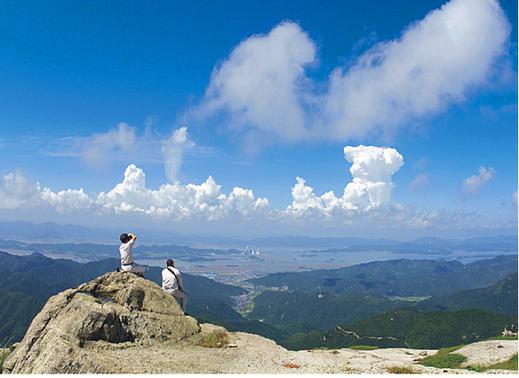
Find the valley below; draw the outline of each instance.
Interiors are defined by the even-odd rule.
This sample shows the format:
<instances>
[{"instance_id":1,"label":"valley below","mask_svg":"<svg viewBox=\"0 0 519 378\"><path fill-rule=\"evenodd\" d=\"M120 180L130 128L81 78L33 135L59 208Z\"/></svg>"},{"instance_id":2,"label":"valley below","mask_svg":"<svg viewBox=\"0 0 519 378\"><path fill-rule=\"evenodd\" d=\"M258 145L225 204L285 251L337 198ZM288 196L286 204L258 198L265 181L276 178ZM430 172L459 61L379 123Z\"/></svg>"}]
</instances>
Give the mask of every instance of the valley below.
<instances>
[{"instance_id":1,"label":"valley below","mask_svg":"<svg viewBox=\"0 0 519 378\"><path fill-rule=\"evenodd\" d=\"M425 373L429 374L448 373L464 374L482 372L503 373L517 371L517 340L509 337L479 341L442 349L400 347L382 348L364 345L334 348L312 348L298 351L288 350L267 338L249 333L232 331L213 324L201 323L194 317L183 314L178 304L157 285L130 273L111 272L100 276L91 281L64 291L50 298L43 309L35 318L22 341L0 352L3 373L27 374L32 373L210 373L368 373Z\"/></svg>"}]
</instances>

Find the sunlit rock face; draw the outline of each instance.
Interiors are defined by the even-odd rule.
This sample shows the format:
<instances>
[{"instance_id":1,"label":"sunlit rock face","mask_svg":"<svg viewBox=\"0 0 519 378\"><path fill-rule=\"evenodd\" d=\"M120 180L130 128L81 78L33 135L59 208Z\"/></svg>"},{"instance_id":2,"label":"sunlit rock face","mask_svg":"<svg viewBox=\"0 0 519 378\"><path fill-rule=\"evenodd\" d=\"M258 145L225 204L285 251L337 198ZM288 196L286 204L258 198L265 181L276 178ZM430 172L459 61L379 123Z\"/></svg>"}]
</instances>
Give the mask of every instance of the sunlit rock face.
<instances>
[{"instance_id":1,"label":"sunlit rock face","mask_svg":"<svg viewBox=\"0 0 519 378\"><path fill-rule=\"evenodd\" d=\"M175 342L198 333L200 329L198 322L193 318L185 315L175 300L154 283L130 273L111 272L99 277L92 281L75 288L67 290L50 298L46 305L33 321L24 338L4 364L4 372L15 373L65 373L98 372L104 371L96 364L96 354L104 347L113 347L116 343L125 348L131 345L147 345L162 341Z\"/></svg>"}]
</instances>

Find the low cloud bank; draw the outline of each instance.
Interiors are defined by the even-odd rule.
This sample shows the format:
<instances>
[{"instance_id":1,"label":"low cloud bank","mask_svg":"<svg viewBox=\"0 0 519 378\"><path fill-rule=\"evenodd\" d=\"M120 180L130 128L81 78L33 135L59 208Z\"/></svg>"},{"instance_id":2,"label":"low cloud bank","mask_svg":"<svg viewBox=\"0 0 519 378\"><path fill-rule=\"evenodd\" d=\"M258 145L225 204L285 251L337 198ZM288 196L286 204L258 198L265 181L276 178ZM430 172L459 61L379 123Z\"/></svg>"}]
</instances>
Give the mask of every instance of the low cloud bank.
<instances>
[{"instance_id":1,"label":"low cloud bank","mask_svg":"<svg viewBox=\"0 0 519 378\"><path fill-rule=\"evenodd\" d=\"M344 212L367 212L390 204L391 192L393 187L392 176L403 164L403 157L396 149L362 145L355 147L344 147L344 157L351 165L350 170L353 180L347 184L341 197L337 197L332 191L318 197L302 178L298 177L292 191L293 202L285 209L271 209L267 198L256 198L251 189L236 187L228 194L223 193L220 187L210 175L204 183L183 185L178 181L161 185L158 189L151 189L146 186L146 179L143 170L132 164L126 168L123 180L110 191L89 195L82 189L71 189L55 192L47 187L41 188L40 183L32 183L18 171L4 176L0 190L1 199L0 208L10 209L34 207L41 205L50 206L60 212L81 211L110 212L119 214L128 213L138 213L179 220L200 217L210 221L232 217L240 217L251 218L260 216L269 218L311 216L328 217ZM169 179L173 181L180 162L182 146L188 142L186 129L182 128L175 131L164 144L164 154L169 156L170 162L166 166L166 171L170 171Z\"/></svg>"},{"instance_id":2,"label":"low cloud bank","mask_svg":"<svg viewBox=\"0 0 519 378\"><path fill-rule=\"evenodd\" d=\"M292 202L285 208L273 209L267 198L255 196L252 189L236 187L226 194L210 175L202 184L182 184L178 181L163 184L157 189L148 188L144 171L133 164L127 167L122 181L106 192L90 194L81 189L71 189L56 191L29 180L19 172L13 172L4 176L0 182L0 210L28 210L34 213L51 211L55 214L85 216L94 215L103 217L122 216L145 222L146 219L168 223L187 224L199 222L221 226L225 224L242 224L247 223L289 227L341 227L355 225L367 225L371 227L398 227L421 228L439 225L460 228L470 223L471 227L482 224L476 213L456 212L441 210L426 211L408 208L391 201L394 174L404 165L404 158L396 149L392 148L360 145L344 147L345 160L350 164L351 181L346 184L342 195L336 195L332 190L320 195L299 176L292 188Z\"/></svg>"}]
</instances>

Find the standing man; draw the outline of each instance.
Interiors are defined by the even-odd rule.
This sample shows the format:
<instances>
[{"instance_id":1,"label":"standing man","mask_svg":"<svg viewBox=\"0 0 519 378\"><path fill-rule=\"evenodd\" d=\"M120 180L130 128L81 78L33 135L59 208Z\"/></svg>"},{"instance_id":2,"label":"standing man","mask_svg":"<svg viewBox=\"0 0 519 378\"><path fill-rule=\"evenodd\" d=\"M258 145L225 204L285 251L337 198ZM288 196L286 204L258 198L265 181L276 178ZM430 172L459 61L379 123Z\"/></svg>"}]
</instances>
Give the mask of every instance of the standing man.
<instances>
[{"instance_id":1,"label":"standing man","mask_svg":"<svg viewBox=\"0 0 519 378\"><path fill-rule=\"evenodd\" d=\"M165 292L171 295L176 299L180 301L180 304L182 309L186 315L187 294L184 288L182 280L180 275L180 271L174 267L174 262L172 259L168 259L166 268L162 270L162 287Z\"/></svg>"},{"instance_id":2,"label":"standing man","mask_svg":"<svg viewBox=\"0 0 519 378\"><path fill-rule=\"evenodd\" d=\"M121 260L121 271L128 272L132 272L142 276L144 276L145 267L135 265L133 258L133 247L137 238L136 234L130 233L123 233L120 237L121 244L119 248Z\"/></svg>"}]
</instances>

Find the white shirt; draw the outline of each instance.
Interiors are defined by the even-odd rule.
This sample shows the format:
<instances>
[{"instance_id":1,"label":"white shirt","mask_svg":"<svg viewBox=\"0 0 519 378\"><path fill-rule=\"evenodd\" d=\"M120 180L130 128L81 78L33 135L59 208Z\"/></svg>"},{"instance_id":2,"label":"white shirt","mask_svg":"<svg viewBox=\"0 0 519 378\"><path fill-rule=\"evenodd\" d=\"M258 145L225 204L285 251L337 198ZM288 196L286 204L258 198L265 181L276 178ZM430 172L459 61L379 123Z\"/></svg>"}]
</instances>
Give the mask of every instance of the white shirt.
<instances>
[{"instance_id":1,"label":"white shirt","mask_svg":"<svg viewBox=\"0 0 519 378\"><path fill-rule=\"evenodd\" d=\"M132 238L131 240L126 243L122 243L119 248L121 259L121 265L128 265L133 263L133 255L132 250L135 243L136 238Z\"/></svg>"},{"instance_id":2,"label":"white shirt","mask_svg":"<svg viewBox=\"0 0 519 378\"><path fill-rule=\"evenodd\" d=\"M177 278L175 276L171 271L166 268L162 270L162 288L167 291L170 290L178 290L179 288L183 290L183 286L182 279L180 275L180 271L176 268L172 267L169 267L169 269L173 270L178 278L178 282L177 283Z\"/></svg>"}]
</instances>

